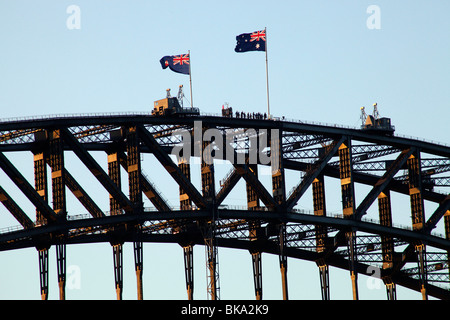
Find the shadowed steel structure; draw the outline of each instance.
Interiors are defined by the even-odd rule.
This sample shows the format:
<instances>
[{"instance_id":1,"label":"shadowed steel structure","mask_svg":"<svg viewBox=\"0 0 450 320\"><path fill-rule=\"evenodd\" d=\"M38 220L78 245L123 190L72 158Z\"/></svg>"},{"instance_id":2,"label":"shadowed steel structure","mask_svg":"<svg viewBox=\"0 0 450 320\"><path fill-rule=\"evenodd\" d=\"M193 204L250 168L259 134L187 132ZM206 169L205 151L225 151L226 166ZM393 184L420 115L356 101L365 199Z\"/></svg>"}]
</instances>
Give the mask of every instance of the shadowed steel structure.
<instances>
[{"instance_id":1,"label":"shadowed steel structure","mask_svg":"<svg viewBox=\"0 0 450 320\"><path fill-rule=\"evenodd\" d=\"M329 266L348 270L354 299L359 299L358 275L377 268L385 285L388 299L396 299L396 287L400 285L422 293L423 300L431 296L443 299L450 299L449 262L450 240L450 196L445 188L450 186L450 147L422 140L332 125L323 125L292 121L234 118L216 116L190 115L175 117L154 117L144 114L78 115L6 120L0 121L0 169L35 208L35 212L25 212L8 192L6 183L0 184L0 201L22 227L0 232L0 251L32 247L38 251L41 298L48 299L49 249L56 247L59 291L60 299L65 299L66 259L66 245L109 241L112 249L115 287L118 300L123 298L123 243L132 241L139 299L143 299L143 242L177 243L183 247L187 296L194 299L193 246L204 245L208 275L207 290L209 299L220 299L218 246L248 250L252 258L255 298L263 299L261 253L271 253L279 257L283 299L289 299L288 274L288 257L317 262L320 279L319 286L323 299L330 299ZM179 187L175 193L181 203L174 208L156 186L154 174L145 174L146 162L142 160L142 154L152 154ZM109 208L100 208L96 202L98 195L89 194L83 186L86 178L68 170L67 157L69 153L76 156L109 195ZM393 225L393 218L398 214L392 205L394 192L409 197L410 206L401 209L411 215L411 226L406 228ZM33 154L34 177L26 177L14 164L9 153ZM242 178L247 190L242 200L248 204L243 207L224 205L226 198ZM70 204L67 200L68 191L86 208L87 214L74 217L67 214ZM331 193L338 194L343 205L339 215L327 213L326 200ZM191 180L191 159L197 159L201 169L201 190L197 189ZM231 170L223 177L217 176L213 161L220 158L231 161ZM307 193L313 194L312 212L296 210L297 202ZM271 174L272 186L268 189L261 183L259 171L264 165ZM369 220L364 217L371 206L378 207L379 220ZM188 146L190 153L170 156L175 146ZM294 171L296 184L290 191L286 186L286 179ZM325 177L339 180L340 190L327 186ZM209 129L215 129L215 139L202 139ZM438 224L444 225L445 235L432 233ZM355 192L357 185L367 185L370 191ZM434 203L433 210L425 212L424 201ZM255 144L260 156L252 159L251 151ZM150 200L154 207L144 208L144 197ZM92 155L102 153L105 159L102 163ZM202 132L194 132L195 122L202 125ZM259 144L265 136L267 144Z\"/></svg>"}]
</instances>

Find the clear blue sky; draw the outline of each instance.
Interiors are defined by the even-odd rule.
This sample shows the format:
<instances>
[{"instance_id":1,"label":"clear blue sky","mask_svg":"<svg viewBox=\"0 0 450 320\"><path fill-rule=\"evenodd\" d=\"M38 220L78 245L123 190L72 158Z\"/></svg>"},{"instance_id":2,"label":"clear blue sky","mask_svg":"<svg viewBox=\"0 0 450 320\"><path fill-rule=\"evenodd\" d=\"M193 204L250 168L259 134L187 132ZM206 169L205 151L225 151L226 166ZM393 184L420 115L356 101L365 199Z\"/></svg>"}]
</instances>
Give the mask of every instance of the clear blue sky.
<instances>
[{"instance_id":1,"label":"clear blue sky","mask_svg":"<svg viewBox=\"0 0 450 320\"><path fill-rule=\"evenodd\" d=\"M360 106L366 106L369 113L373 103L377 102L381 116L391 117L397 133L449 143L450 69L449 2L445 0L421 1L236 1L81 1L42 1L0 0L0 105L2 118L67 113L150 111L154 100L164 97L167 87L174 93L182 83L189 97L189 77L161 69L159 59L163 56L191 52L194 104L203 111L217 113L225 101L235 109L253 112L266 110L265 54L260 52L234 53L236 35L267 28L271 111L275 116L356 126L360 124ZM68 265L78 266L81 273L81 288L67 290L67 299L115 299L111 249L109 244L68 246ZM182 251L178 245L145 244L144 297L150 299L186 299ZM33 249L0 253L0 298L39 298L39 281L37 252ZM220 249L221 295L224 299L254 299L250 256L248 252ZM289 259L290 298L296 299L320 299L318 271L315 264ZM277 256L263 255L264 298L281 299L281 289ZM351 299L351 290L348 272L331 268L331 298ZM206 299L204 256L204 248L195 247L195 298ZM126 245L124 299L136 299L136 292L132 246ZM385 299L385 288L369 290L364 276L360 276L360 298ZM11 157L32 182L32 155L15 155ZM56 260L53 248L50 257L50 299L57 299ZM80 7L80 29L68 29L66 23L71 14L65 11L71 4ZM380 8L380 29L369 29L366 22L373 14L365 12L371 4ZM17 224L5 208L0 207L0 227ZM174 206L179 199L171 193L174 183L160 186ZM398 288L398 298L420 298L420 294ZM229 201L244 204L245 200L237 193L230 195ZM107 211L107 195L100 194L98 204ZM298 205L306 209L312 209L312 201L307 199ZM404 209L405 224L410 224L408 201ZM34 219L34 208L24 203L24 207ZM340 203L329 205L331 211L339 212ZM85 213L75 205L69 214ZM106 165L106 156L98 155L99 161ZM151 167L143 168L152 173Z\"/></svg>"}]
</instances>

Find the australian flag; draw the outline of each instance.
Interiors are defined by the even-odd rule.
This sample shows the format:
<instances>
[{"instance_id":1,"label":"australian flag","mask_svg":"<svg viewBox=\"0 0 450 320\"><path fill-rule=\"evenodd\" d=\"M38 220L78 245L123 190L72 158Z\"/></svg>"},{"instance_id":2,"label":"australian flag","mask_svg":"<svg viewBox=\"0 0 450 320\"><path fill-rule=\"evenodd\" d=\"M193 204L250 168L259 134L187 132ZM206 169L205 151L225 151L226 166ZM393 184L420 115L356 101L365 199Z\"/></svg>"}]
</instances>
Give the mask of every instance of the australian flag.
<instances>
[{"instance_id":1,"label":"australian flag","mask_svg":"<svg viewBox=\"0 0 450 320\"><path fill-rule=\"evenodd\" d=\"M235 52L260 51L266 51L266 34L265 30L260 30L262 31L258 31L251 33L247 33L241 34L236 37L237 43L235 48Z\"/></svg>"},{"instance_id":2,"label":"australian flag","mask_svg":"<svg viewBox=\"0 0 450 320\"><path fill-rule=\"evenodd\" d=\"M174 56L164 56L160 61L162 68L165 69L168 67L173 71L175 72L189 75L190 73L190 59L189 54L180 54L182 55Z\"/></svg>"}]
</instances>

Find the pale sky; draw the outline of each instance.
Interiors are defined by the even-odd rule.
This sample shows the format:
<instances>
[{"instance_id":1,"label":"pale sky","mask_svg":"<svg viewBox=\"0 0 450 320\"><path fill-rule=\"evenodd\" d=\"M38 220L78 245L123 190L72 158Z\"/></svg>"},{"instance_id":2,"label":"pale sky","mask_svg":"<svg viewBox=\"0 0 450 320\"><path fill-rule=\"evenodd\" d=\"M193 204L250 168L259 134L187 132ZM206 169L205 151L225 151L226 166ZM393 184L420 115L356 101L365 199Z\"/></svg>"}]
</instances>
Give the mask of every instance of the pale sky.
<instances>
[{"instance_id":1,"label":"pale sky","mask_svg":"<svg viewBox=\"0 0 450 320\"><path fill-rule=\"evenodd\" d=\"M450 144L448 126L450 99L450 54L449 21L450 2L442 0L422 1L240 1L134 1L104 0L42 1L0 0L0 106L3 118L26 116L73 113L150 111L154 101L163 98L168 87L175 93L181 83L189 99L189 77L161 69L159 59L166 55L185 54L190 49L194 103L204 112L218 113L226 101L236 110L264 112L267 106L265 56L262 52L234 53L237 35L267 28L271 112L276 116L359 127L361 106L370 113L376 101L381 115L391 118L397 133ZM67 247L67 265L80 274L80 285L67 290L67 299L115 299L112 250L109 244L87 244ZM182 250L178 245L144 244L144 299L186 299ZM38 257L35 248L0 253L0 299L39 299ZM226 299L253 299L254 295L250 256L248 252L220 248L221 298ZM289 294L292 299L321 299L318 269L314 263L289 259ZM278 256L263 254L263 282L264 298L282 299ZM349 271L332 268L330 272L331 296L336 299L352 299ZM206 299L205 249L198 245L195 249L195 299ZM125 246L124 299L136 299L136 288L132 244ZM385 289L369 278L360 276L360 299L385 299ZM50 252L50 299L58 299L55 252L53 247ZM25 155L9 155L32 182L32 153ZM179 195L172 193L173 183L160 183L160 176L151 176L172 204L177 205ZM0 228L18 224L4 207L0 207ZM420 299L420 293L398 288L398 299ZM244 204L246 200L237 192L230 195L230 202ZM409 207L405 207L404 218L403 224L410 224ZM107 212L109 200L99 199L99 206ZM298 205L305 209L312 209L312 201L306 200ZM24 204L33 220L35 212L31 206ZM106 166L106 155L98 155L98 161ZM340 212L337 201L330 211ZM75 209L68 214L85 213Z\"/></svg>"}]
</instances>

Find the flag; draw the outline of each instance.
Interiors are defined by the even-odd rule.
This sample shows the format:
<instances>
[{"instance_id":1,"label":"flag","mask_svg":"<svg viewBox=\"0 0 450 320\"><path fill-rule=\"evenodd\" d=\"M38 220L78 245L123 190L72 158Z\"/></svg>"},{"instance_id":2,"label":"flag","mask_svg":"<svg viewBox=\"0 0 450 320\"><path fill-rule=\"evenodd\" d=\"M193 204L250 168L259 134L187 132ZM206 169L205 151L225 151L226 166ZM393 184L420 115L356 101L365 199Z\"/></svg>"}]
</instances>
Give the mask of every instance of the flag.
<instances>
[{"instance_id":1,"label":"flag","mask_svg":"<svg viewBox=\"0 0 450 320\"><path fill-rule=\"evenodd\" d=\"M174 56L164 56L160 61L162 68L165 69L168 67L173 71L175 72L189 75L190 73L190 58L189 54L180 54L182 55Z\"/></svg>"},{"instance_id":2,"label":"flag","mask_svg":"<svg viewBox=\"0 0 450 320\"><path fill-rule=\"evenodd\" d=\"M241 34L236 37L237 43L235 48L235 52L260 51L266 51L266 33L265 29L260 31L256 31L252 33L247 33Z\"/></svg>"}]
</instances>

